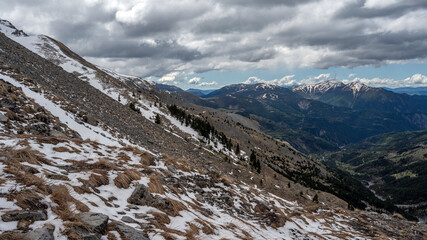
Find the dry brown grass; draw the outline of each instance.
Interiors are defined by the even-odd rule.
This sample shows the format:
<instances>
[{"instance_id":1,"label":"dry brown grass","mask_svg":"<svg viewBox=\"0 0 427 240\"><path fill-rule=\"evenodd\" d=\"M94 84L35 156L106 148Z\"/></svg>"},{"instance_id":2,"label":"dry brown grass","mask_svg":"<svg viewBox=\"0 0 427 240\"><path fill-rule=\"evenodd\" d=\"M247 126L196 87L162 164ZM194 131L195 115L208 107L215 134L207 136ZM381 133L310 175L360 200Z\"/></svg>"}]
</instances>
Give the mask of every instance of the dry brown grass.
<instances>
[{"instance_id":1,"label":"dry brown grass","mask_svg":"<svg viewBox=\"0 0 427 240\"><path fill-rule=\"evenodd\" d=\"M62 220L75 221L76 217L74 213L70 210L70 203L74 203L77 210L82 211L80 212L85 212L89 211L89 208L81 202L71 196L66 186L62 185L61 185L54 188L51 195L51 199L58 205L54 207L52 207L52 211L56 213Z\"/></svg>"},{"instance_id":2,"label":"dry brown grass","mask_svg":"<svg viewBox=\"0 0 427 240\"><path fill-rule=\"evenodd\" d=\"M0 240L23 240L24 238L23 239L23 234L19 232L5 232L1 234L0 235Z\"/></svg>"},{"instance_id":3,"label":"dry brown grass","mask_svg":"<svg viewBox=\"0 0 427 240\"><path fill-rule=\"evenodd\" d=\"M155 157L147 152L144 152L140 154L140 159L141 157L140 163L145 166L150 166L155 165Z\"/></svg>"},{"instance_id":4,"label":"dry brown grass","mask_svg":"<svg viewBox=\"0 0 427 240\"><path fill-rule=\"evenodd\" d=\"M63 143L68 142L68 140L64 138L52 137L40 137L38 138L37 139L38 143L43 144L43 143L55 145L60 144L58 143Z\"/></svg>"},{"instance_id":5,"label":"dry brown grass","mask_svg":"<svg viewBox=\"0 0 427 240\"><path fill-rule=\"evenodd\" d=\"M194 220L198 223L202 225L202 229L201 227L203 233L207 235L210 235L215 233L214 229L218 229L215 226L208 222L204 220L198 219Z\"/></svg>"},{"instance_id":6,"label":"dry brown grass","mask_svg":"<svg viewBox=\"0 0 427 240\"><path fill-rule=\"evenodd\" d=\"M86 225L76 220L77 221L63 223L65 228L64 231L61 233L67 236L67 239L72 240L79 240L83 239L82 236L81 236L76 233L80 230L78 229L83 229L87 231L89 231L89 230L86 226Z\"/></svg>"},{"instance_id":7,"label":"dry brown grass","mask_svg":"<svg viewBox=\"0 0 427 240\"><path fill-rule=\"evenodd\" d=\"M112 163L108 158L102 158L97 161L98 162L93 163L89 163L86 161L74 161L70 160L67 162L71 162L73 166L74 167L78 169L92 169L111 170L116 170L117 168L117 166Z\"/></svg>"},{"instance_id":8,"label":"dry brown grass","mask_svg":"<svg viewBox=\"0 0 427 240\"><path fill-rule=\"evenodd\" d=\"M163 226L170 223L170 219L168 215L163 213L153 211L149 211L146 213L153 215L154 219L156 222L154 224L159 226L157 227Z\"/></svg>"},{"instance_id":9,"label":"dry brown grass","mask_svg":"<svg viewBox=\"0 0 427 240\"><path fill-rule=\"evenodd\" d=\"M117 158L118 160L127 162L131 160L131 159L126 153L122 152L121 152L117 154Z\"/></svg>"},{"instance_id":10,"label":"dry brown grass","mask_svg":"<svg viewBox=\"0 0 427 240\"><path fill-rule=\"evenodd\" d=\"M107 238L109 240L117 240L117 239L115 235L109 232L108 231Z\"/></svg>"},{"instance_id":11,"label":"dry brown grass","mask_svg":"<svg viewBox=\"0 0 427 240\"><path fill-rule=\"evenodd\" d=\"M194 240L198 239L196 237L198 234L200 230L195 224L191 223L189 223L189 229L186 230L185 235L186 239L190 240Z\"/></svg>"},{"instance_id":12,"label":"dry brown grass","mask_svg":"<svg viewBox=\"0 0 427 240\"><path fill-rule=\"evenodd\" d=\"M133 169L125 169L123 173L119 173L117 176L114 180L114 184L118 187L127 189L130 185L133 180L137 180L141 179L141 173Z\"/></svg>"},{"instance_id":13,"label":"dry brown grass","mask_svg":"<svg viewBox=\"0 0 427 240\"><path fill-rule=\"evenodd\" d=\"M179 216L179 212L184 210L188 210L188 208L182 203L173 199L167 198L171 203L172 205L172 209L173 210L169 211L164 210L165 211L170 215L174 217L177 216ZM164 209L160 209L162 210Z\"/></svg>"},{"instance_id":14,"label":"dry brown grass","mask_svg":"<svg viewBox=\"0 0 427 240\"><path fill-rule=\"evenodd\" d=\"M41 202L43 199L41 196L30 190L23 190L25 191L15 192L7 195L8 202L9 201L16 201L16 205L22 208L23 209L29 210L33 210L46 209L47 205Z\"/></svg>"},{"instance_id":15,"label":"dry brown grass","mask_svg":"<svg viewBox=\"0 0 427 240\"><path fill-rule=\"evenodd\" d=\"M32 185L36 186L38 191L44 194L46 194L50 192L50 187L45 184L44 180L36 176L31 173L24 171L28 168L27 167L23 165L18 161L14 159L8 159L10 160L6 163L9 164L5 167L4 172L7 173L14 175L14 177L17 182L22 184L26 186L32 186Z\"/></svg>"},{"instance_id":16,"label":"dry brown grass","mask_svg":"<svg viewBox=\"0 0 427 240\"><path fill-rule=\"evenodd\" d=\"M39 152L31 149L29 148L25 148L23 149L17 149L19 150L13 149L8 149L8 155L9 159L18 160L16 161L23 162L27 162L31 164L37 165L41 165L40 163L51 165L51 161L47 160L48 159L43 158Z\"/></svg>"},{"instance_id":17,"label":"dry brown grass","mask_svg":"<svg viewBox=\"0 0 427 240\"><path fill-rule=\"evenodd\" d=\"M108 185L109 183L109 181L108 172L103 170L98 170L94 170L94 172L96 171L96 173L90 175L89 177L89 181L94 187L98 187L104 185Z\"/></svg>"},{"instance_id":18,"label":"dry brown grass","mask_svg":"<svg viewBox=\"0 0 427 240\"><path fill-rule=\"evenodd\" d=\"M126 169L125 171L124 169L124 173L129 176L132 180L140 180L141 178L142 173L141 175L141 173L134 169Z\"/></svg>"},{"instance_id":19,"label":"dry brown grass","mask_svg":"<svg viewBox=\"0 0 427 240\"><path fill-rule=\"evenodd\" d=\"M147 190L151 193L155 193L164 194L165 189L164 188L160 181L161 176L157 174L153 174L149 176L150 180L150 183L149 181Z\"/></svg>"},{"instance_id":20,"label":"dry brown grass","mask_svg":"<svg viewBox=\"0 0 427 240\"><path fill-rule=\"evenodd\" d=\"M57 152L61 152L76 153L80 153L80 150L77 149L71 146L64 147L62 146L60 147L54 147L53 150Z\"/></svg>"},{"instance_id":21,"label":"dry brown grass","mask_svg":"<svg viewBox=\"0 0 427 240\"><path fill-rule=\"evenodd\" d=\"M188 163L186 159L182 158L172 158L166 155L165 154L164 161L166 166L170 165L174 165L175 168L186 172L190 172L192 170L188 167Z\"/></svg>"},{"instance_id":22,"label":"dry brown grass","mask_svg":"<svg viewBox=\"0 0 427 240\"><path fill-rule=\"evenodd\" d=\"M221 182L225 184L223 185L230 186L233 182L233 178L227 175L224 175L220 177L219 180Z\"/></svg>"},{"instance_id":23,"label":"dry brown grass","mask_svg":"<svg viewBox=\"0 0 427 240\"><path fill-rule=\"evenodd\" d=\"M125 189L129 188L130 184L131 184L132 180L127 174L123 173L119 173L114 180L114 184L119 188L123 188Z\"/></svg>"}]
</instances>

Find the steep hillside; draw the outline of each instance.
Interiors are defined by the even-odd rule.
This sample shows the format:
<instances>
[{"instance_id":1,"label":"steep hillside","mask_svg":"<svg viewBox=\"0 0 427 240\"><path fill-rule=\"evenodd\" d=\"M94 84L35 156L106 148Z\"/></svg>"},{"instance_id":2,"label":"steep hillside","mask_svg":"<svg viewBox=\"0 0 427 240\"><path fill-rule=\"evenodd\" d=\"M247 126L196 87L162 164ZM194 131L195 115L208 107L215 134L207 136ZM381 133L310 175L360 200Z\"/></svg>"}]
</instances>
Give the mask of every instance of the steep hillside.
<instances>
[{"instance_id":1,"label":"steep hillside","mask_svg":"<svg viewBox=\"0 0 427 240\"><path fill-rule=\"evenodd\" d=\"M354 110L349 108L333 106L316 100L306 99L288 89L272 84L251 84L253 85L241 84L227 86L213 92L201 98L192 97L178 91L174 94L200 105L230 111L255 120L262 126L262 130L270 135L288 142L297 149L306 153L338 150L340 146L360 141L368 137L382 133L393 131L401 131L425 129L427 125L427 118L425 114L415 113L404 114L396 112L387 112L372 110ZM324 90L333 88L330 86Z\"/></svg>"},{"instance_id":2,"label":"steep hillside","mask_svg":"<svg viewBox=\"0 0 427 240\"><path fill-rule=\"evenodd\" d=\"M405 94L400 94L381 88L377 88L369 87L361 83L354 82L346 84L341 82L329 81L316 84L311 84L303 86L293 87L291 90L305 98L313 99L336 106L354 109L362 109L391 112L412 113L427 113L427 103Z\"/></svg>"},{"instance_id":3,"label":"steep hillside","mask_svg":"<svg viewBox=\"0 0 427 240\"><path fill-rule=\"evenodd\" d=\"M426 225L407 221L400 215L391 213L399 210L377 199L364 188L344 176L331 172L322 163L309 158L297 151L285 142L278 141L256 130L257 123L241 116L193 105L166 92L159 91L151 83L135 77L121 75L91 64L60 43L46 36L16 36L4 30L7 35L0 33L0 149L1 216L0 227L0 239L237 239L341 239L392 238L423 238L427 233ZM363 208L367 205L390 215L361 210L352 210L354 206ZM341 196L345 201L327 192Z\"/></svg>"},{"instance_id":4,"label":"steep hillside","mask_svg":"<svg viewBox=\"0 0 427 240\"><path fill-rule=\"evenodd\" d=\"M427 131L421 131L417 132L391 133L373 137L366 140L359 144L350 146L344 151L326 155L327 162L351 173L356 177L363 181L380 196L385 199L388 199L399 206L404 207L410 212L425 220L427 216L427 205L426 201L427 197Z\"/></svg>"}]
</instances>

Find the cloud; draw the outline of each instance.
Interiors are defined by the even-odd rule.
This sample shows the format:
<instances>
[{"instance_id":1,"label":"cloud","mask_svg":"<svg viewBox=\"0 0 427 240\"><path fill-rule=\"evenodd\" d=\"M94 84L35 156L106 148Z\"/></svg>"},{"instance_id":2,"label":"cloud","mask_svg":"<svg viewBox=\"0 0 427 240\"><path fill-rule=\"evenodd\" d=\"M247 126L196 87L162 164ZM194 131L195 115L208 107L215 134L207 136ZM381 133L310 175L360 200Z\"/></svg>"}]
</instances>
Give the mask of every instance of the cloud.
<instances>
[{"instance_id":1,"label":"cloud","mask_svg":"<svg viewBox=\"0 0 427 240\"><path fill-rule=\"evenodd\" d=\"M247 80L243 82L243 84L247 84L266 83L273 84L281 86L293 86L299 84L297 83L299 82L294 79L295 75L288 75L286 76L285 76L280 79L267 80L261 79L257 77L253 76L248 78Z\"/></svg>"},{"instance_id":2,"label":"cloud","mask_svg":"<svg viewBox=\"0 0 427 240\"><path fill-rule=\"evenodd\" d=\"M168 0L109 0L41 1L23 0L21 1L0 1L0 16L10 21L27 32L47 34L63 42L74 51L96 63L121 72L140 76L161 78L174 72L189 72L200 73L215 70L225 71L288 68L314 68L379 66L395 62L405 62L409 60L424 60L427 56L427 32L422 22L427 22L427 2L423 0L404 1L400 0L381 1L377 0L348 0L344 1L326 0L292 0L288 1L272 0L261 1L255 0L226 0L210 1L184 0L180 1ZM294 84L293 80L276 79L277 84Z\"/></svg>"},{"instance_id":3,"label":"cloud","mask_svg":"<svg viewBox=\"0 0 427 240\"><path fill-rule=\"evenodd\" d=\"M342 81L345 83L354 82L358 82L374 87L386 87L390 88L409 87L423 87L427 86L427 76L420 74L416 74L404 79L381 78L375 77L377 78L360 78L346 79Z\"/></svg>"},{"instance_id":4,"label":"cloud","mask_svg":"<svg viewBox=\"0 0 427 240\"><path fill-rule=\"evenodd\" d=\"M180 72L172 72L162 76L159 80L158 78L158 82L164 83L173 82L180 82L184 79L186 79L187 78L182 76L184 75Z\"/></svg>"},{"instance_id":5,"label":"cloud","mask_svg":"<svg viewBox=\"0 0 427 240\"><path fill-rule=\"evenodd\" d=\"M203 82L197 85L202 87L205 86L212 86L217 85L219 84L215 81L211 81L213 82Z\"/></svg>"},{"instance_id":6,"label":"cloud","mask_svg":"<svg viewBox=\"0 0 427 240\"><path fill-rule=\"evenodd\" d=\"M198 77L193 77L195 78L191 78L188 82L190 84L195 84L195 85L199 84L201 79Z\"/></svg>"}]
</instances>

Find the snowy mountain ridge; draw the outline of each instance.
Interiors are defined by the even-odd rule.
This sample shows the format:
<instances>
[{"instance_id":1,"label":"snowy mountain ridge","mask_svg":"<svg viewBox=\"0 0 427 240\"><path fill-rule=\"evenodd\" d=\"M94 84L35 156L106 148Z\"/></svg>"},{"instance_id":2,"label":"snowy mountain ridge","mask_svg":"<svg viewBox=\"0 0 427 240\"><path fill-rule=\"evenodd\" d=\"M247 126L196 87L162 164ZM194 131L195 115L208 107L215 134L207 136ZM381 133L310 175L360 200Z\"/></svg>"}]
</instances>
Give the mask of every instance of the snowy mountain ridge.
<instances>
[{"instance_id":1,"label":"snowy mountain ridge","mask_svg":"<svg viewBox=\"0 0 427 240\"><path fill-rule=\"evenodd\" d=\"M371 87L369 87L362 83L356 82L351 82L347 84L343 83L339 81L330 80L328 81L320 82L320 83L304 85L291 88L292 91L297 92L302 92L308 95L324 94L325 93L332 90L341 89L344 91L347 91L352 92L353 96L355 96L359 93L363 91L367 91L371 89Z\"/></svg>"}]
</instances>

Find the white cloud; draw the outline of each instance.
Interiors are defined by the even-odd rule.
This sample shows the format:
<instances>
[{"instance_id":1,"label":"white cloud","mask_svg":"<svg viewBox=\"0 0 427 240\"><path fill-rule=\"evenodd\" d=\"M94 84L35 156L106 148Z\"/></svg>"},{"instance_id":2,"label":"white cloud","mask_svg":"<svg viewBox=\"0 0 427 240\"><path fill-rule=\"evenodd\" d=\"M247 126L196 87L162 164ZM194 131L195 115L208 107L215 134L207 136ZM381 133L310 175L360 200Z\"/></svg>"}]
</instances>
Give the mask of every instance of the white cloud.
<instances>
[{"instance_id":1,"label":"white cloud","mask_svg":"<svg viewBox=\"0 0 427 240\"><path fill-rule=\"evenodd\" d=\"M201 79L198 77L193 77L195 78L191 78L188 82L190 84L195 84L195 85L199 84Z\"/></svg>"},{"instance_id":2,"label":"white cloud","mask_svg":"<svg viewBox=\"0 0 427 240\"><path fill-rule=\"evenodd\" d=\"M379 77L371 78L359 78L347 79L343 80L344 83L355 82L359 82L372 87L385 87L389 88L410 87L426 87L427 85L427 76L425 76L421 74L415 74L410 77L400 80L389 78L377 78Z\"/></svg>"},{"instance_id":3,"label":"white cloud","mask_svg":"<svg viewBox=\"0 0 427 240\"><path fill-rule=\"evenodd\" d=\"M203 82L197 85L202 87L205 86L212 86L217 85L219 84L215 81L211 81L213 82Z\"/></svg>"},{"instance_id":4,"label":"white cloud","mask_svg":"<svg viewBox=\"0 0 427 240\"><path fill-rule=\"evenodd\" d=\"M173 72L169 73L163 76L159 79L158 78L158 82L177 82L177 80L179 80L182 75L182 73L178 72Z\"/></svg>"},{"instance_id":5,"label":"white cloud","mask_svg":"<svg viewBox=\"0 0 427 240\"><path fill-rule=\"evenodd\" d=\"M404 84L407 86L427 86L427 76L425 76L421 74L414 74L414 75L403 80Z\"/></svg>"}]
</instances>

